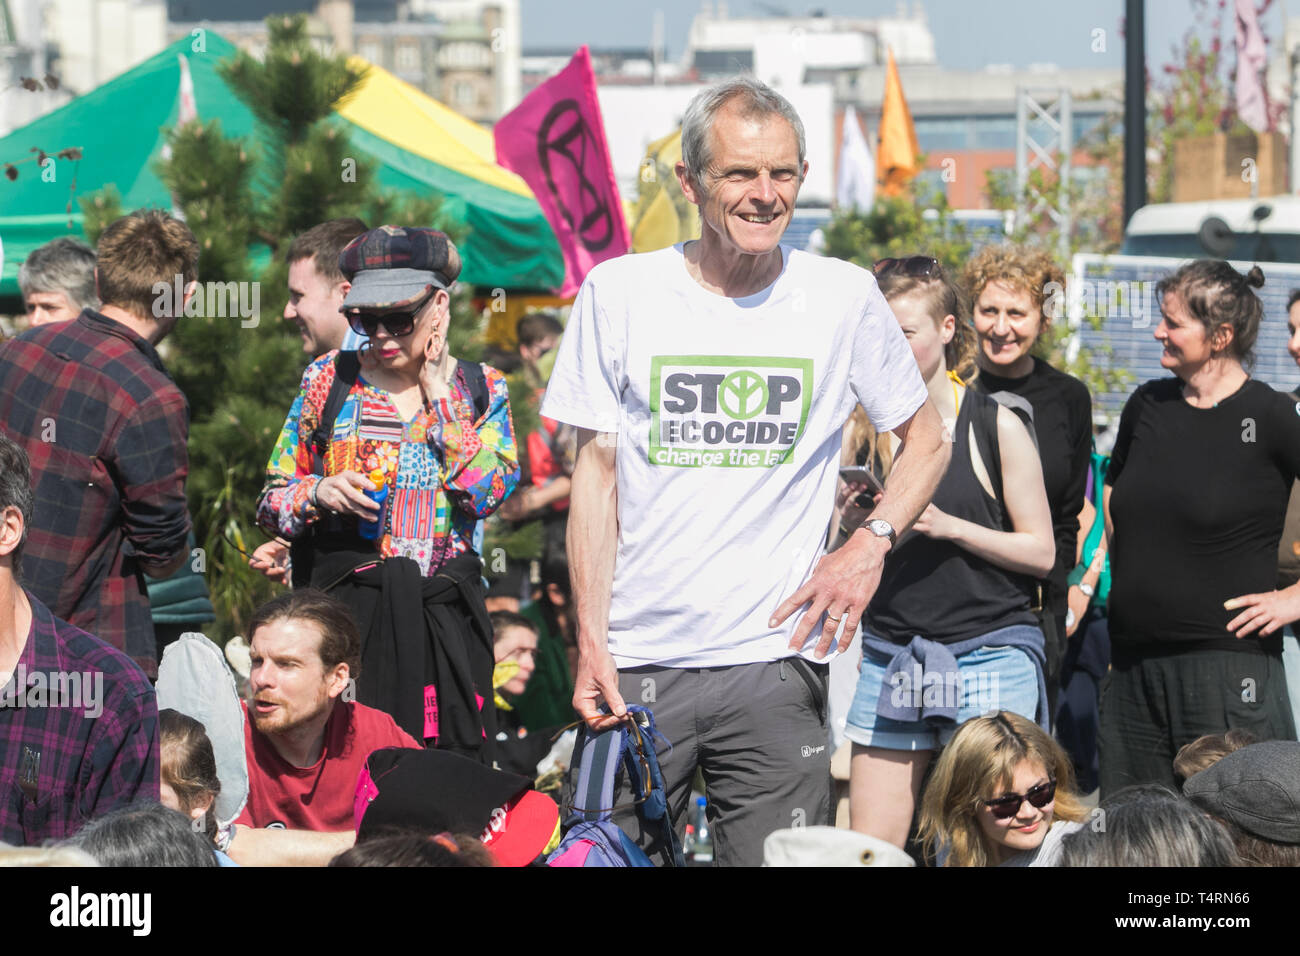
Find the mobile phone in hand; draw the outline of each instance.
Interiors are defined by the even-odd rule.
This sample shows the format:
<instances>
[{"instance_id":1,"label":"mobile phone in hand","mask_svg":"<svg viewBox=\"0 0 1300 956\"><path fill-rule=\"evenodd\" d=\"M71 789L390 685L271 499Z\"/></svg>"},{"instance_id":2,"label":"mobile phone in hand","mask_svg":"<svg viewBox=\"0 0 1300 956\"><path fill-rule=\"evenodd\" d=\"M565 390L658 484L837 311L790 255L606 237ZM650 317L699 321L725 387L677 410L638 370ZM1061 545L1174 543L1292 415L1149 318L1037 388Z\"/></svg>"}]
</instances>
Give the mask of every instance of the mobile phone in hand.
<instances>
[{"instance_id":1,"label":"mobile phone in hand","mask_svg":"<svg viewBox=\"0 0 1300 956\"><path fill-rule=\"evenodd\" d=\"M839 468L839 475L845 482L864 484L868 486L870 490L869 494L883 494L885 489L883 483L869 468L862 466L848 466Z\"/></svg>"}]
</instances>

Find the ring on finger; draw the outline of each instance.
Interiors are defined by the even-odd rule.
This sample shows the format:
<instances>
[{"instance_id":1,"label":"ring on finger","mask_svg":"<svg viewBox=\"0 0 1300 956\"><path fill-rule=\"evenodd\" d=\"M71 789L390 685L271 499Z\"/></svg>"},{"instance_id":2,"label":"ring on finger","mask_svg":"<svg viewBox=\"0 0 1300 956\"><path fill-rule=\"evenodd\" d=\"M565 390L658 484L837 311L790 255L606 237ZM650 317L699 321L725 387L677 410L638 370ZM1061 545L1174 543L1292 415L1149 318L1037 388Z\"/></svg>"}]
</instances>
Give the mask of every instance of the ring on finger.
<instances>
[{"instance_id":1,"label":"ring on finger","mask_svg":"<svg viewBox=\"0 0 1300 956\"><path fill-rule=\"evenodd\" d=\"M837 623L843 618L843 614L837 617L832 615L827 612L828 619Z\"/></svg>"}]
</instances>

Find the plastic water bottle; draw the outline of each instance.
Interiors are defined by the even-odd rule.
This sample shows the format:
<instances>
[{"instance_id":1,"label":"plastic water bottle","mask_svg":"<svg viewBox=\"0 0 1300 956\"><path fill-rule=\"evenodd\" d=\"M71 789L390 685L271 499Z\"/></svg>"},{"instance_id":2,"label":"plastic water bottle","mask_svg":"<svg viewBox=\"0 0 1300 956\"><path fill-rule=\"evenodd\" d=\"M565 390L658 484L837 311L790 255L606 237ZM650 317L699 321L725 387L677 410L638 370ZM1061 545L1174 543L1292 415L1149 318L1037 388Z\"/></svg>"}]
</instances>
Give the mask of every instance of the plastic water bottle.
<instances>
[{"instance_id":1,"label":"plastic water bottle","mask_svg":"<svg viewBox=\"0 0 1300 956\"><path fill-rule=\"evenodd\" d=\"M359 524L359 535L366 540L374 540L379 536L380 520L383 514L383 506L389 493L383 470L375 469L369 473L368 477L376 489L361 489L366 497L380 505L380 509L374 519L362 519Z\"/></svg>"},{"instance_id":2,"label":"plastic water bottle","mask_svg":"<svg viewBox=\"0 0 1300 956\"><path fill-rule=\"evenodd\" d=\"M696 802L692 863L696 865L711 865L713 861L713 852L711 834L707 818L707 801L705 797L699 797Z\"/></svg>"},{"instance_id":3,"label":"plastic water bottle","mask_svg":"<svg viewBox=\"0 0 1300 956\"><path fill-rule=\"evenodd\" d=\"M695 841L694 826L688 823L685 828L685 832L683 842L683 851L685 859L689 861L693 859Z\"/></svg>"}]
</instances>

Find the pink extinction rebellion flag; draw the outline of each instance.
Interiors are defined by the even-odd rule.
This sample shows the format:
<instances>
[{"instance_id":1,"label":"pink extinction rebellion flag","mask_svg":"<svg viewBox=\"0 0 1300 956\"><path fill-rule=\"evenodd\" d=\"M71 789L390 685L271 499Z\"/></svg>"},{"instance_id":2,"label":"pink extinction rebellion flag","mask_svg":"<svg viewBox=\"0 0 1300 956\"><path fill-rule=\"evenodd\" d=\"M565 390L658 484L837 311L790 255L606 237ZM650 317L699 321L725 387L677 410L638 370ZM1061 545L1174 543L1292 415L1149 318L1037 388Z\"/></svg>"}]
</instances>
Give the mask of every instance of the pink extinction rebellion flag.
<instances>
[{"instance_id":1,"label":"pink extinction rebellion flag","mask_svg":"<svg viewBox=\"0 0 1300 956\"><path fill-rule=\"evenodd\" d=\"M631 245L605 136L588 49L584 44L564 69L531 92L515 109L496 122L494 134L497 163L521 176L533 191L558 241L567 266L561 296L574 295L591 268L597 263L626 253Z\"/></svg>"},{"instance_id":2,"label":"pink extinction rebellion flag","mask_svg":"<svg viewBox=\"0 0 1300 956\"><path fill-rule=\"evenodd\" d=\"M1267 63L1267 49L1258 21L1254 0L1235 0L1236 25L1235 36L1235 46L1237 59L1235 93L1238 115L1246 125L1257 132L1265 132L1269 130L1267 94L1262 81L1262 73Z\"/></svg>"}]
</instances>

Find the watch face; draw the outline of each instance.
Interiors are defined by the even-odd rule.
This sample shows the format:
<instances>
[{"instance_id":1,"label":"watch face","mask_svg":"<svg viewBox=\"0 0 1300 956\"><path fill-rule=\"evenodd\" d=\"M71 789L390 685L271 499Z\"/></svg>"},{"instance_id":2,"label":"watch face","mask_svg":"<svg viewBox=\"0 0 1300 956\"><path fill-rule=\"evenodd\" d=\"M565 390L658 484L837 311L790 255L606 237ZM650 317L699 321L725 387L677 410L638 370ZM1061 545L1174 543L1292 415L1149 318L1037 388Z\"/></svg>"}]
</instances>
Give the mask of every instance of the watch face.
<instances>
[{"instance_id":1,"label":"watch face","mask_svg":"<svg viewBox=\"0 0 1300 956\"><path fill-rule=\"evenodd\" d=\"M868 529L874 534L881 537L893 538L894 532L891 525L882 519L872 519L867 524Z\"/></svg>"}]
</instances>

